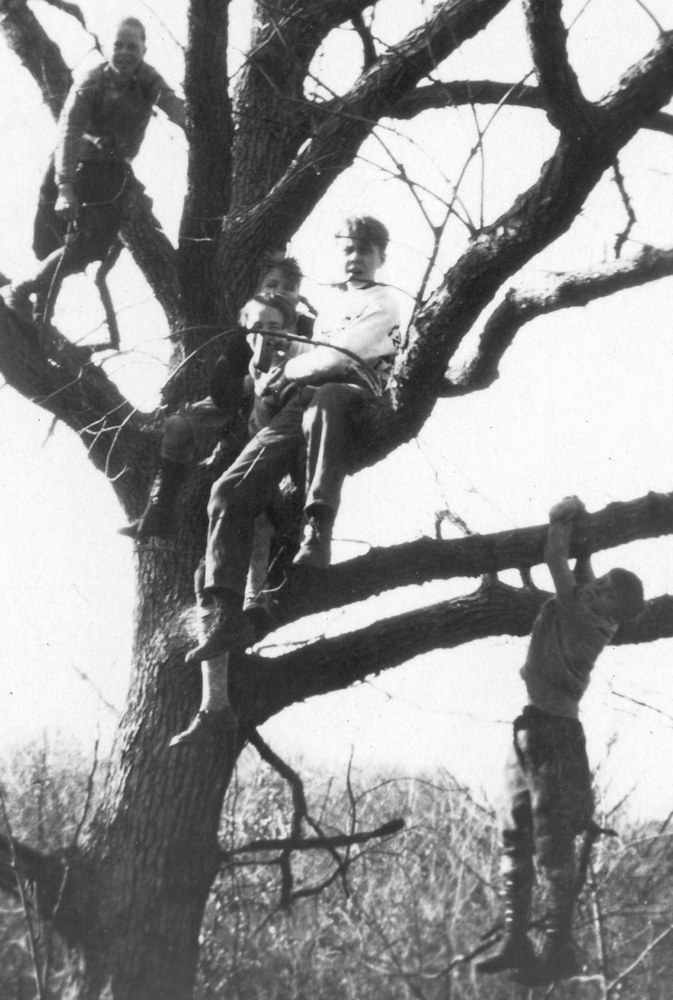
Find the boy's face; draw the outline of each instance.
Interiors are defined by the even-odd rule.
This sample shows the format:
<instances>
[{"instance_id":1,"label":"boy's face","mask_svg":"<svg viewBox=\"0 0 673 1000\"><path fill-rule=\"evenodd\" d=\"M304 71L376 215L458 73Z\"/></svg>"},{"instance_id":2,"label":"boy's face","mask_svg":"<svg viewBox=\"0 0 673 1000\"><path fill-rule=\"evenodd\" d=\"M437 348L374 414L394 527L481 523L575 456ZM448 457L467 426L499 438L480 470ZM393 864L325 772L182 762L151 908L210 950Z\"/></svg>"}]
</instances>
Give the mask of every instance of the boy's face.
<instances>
[{"instance_id":1,"label":"boy's face","mask_svg":"<svg viewBox=\"0 0 673 1000\"><path fill-rule=\"evenodd\" d=\"M608 617L616 623L622 623L636 616L625 609L623 599L614 586L609 572L589 583L584 587L600 605Z\"/></svg>"},{"instance_id":2,"label":"boy's face","mask_svg":"<svg viewBox=\"0 0 673 1000\"><path fill-rule=\"evenodd\" d=\"M377 272L385 260L385 254L379 246L361 239L346 238L343 242L342 249L347 282L367 282L374 281Z\"/></svg>"},{"instance_id":3,"label":"boy's face","mask_svg":"<svg viewBox=\"0 0 673 1000\"><path fill-rule=\"evenodd\" d=\"M284 295L292 301L297 302L299 295L299 281L297 277L285 269L280 267L272 267L265 275L261 283L259 290L261 292L271 292Z\"/></svg>"},{"instance_id":4,"label":"boy's face","mask_svg":"<svg viewBox=\"0 0 673 1000\"><path fill-rule=\"evenodd\" d=\"M145 56L146 48L141 29L128 25L122 25L117 31L112 49L111 64L117 76L122 79L130 79L142 64Z\"/></svg>"},{"instance_id":5,"label":"boy's face","mask_svg":"<svg viewBox=\"0 0 673 1000\"><path fill-rule=\"evenodd\" d=\"M282 313L276 308L260 303L253 302L246 308L245 322L245 326L248 331L252 333L265 333L282 332L285 328L285 321Z\"/></svg>"}]
</instances>

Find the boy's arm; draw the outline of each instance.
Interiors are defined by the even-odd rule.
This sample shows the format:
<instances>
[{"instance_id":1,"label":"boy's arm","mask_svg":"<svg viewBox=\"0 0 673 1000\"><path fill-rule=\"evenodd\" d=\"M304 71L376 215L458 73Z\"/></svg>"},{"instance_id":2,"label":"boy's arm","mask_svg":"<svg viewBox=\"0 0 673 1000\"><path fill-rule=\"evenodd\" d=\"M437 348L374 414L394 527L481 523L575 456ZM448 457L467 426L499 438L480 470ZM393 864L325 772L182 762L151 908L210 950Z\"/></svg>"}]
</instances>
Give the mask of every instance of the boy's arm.
<instances>
[{"instance_id":1,"label":"boy's arm","mask_svg":"<svg viewBox=\"0 0 673 1000\"><path fill-rule=\"evenodd\" d=\"M548 517L550 522L545 545L544 556L553 580L557 596L561 604L568 604L573 600L577 578L568 565L570 539L576 517L585 511L584 503L574 496L565 498L553 506Z\"/></svg>"},{"instance_id":2,"label":"boy's arm","mask_svg":"<svg viewBox=\"0 0 673 1000\"><path fill-rule=\"evenodd\" d=\"M591 563L591 553L588 551L577 557L574 569L574 575L576 582L580 586L591 582L596 579Z\"/></svg>"}]
</instances>

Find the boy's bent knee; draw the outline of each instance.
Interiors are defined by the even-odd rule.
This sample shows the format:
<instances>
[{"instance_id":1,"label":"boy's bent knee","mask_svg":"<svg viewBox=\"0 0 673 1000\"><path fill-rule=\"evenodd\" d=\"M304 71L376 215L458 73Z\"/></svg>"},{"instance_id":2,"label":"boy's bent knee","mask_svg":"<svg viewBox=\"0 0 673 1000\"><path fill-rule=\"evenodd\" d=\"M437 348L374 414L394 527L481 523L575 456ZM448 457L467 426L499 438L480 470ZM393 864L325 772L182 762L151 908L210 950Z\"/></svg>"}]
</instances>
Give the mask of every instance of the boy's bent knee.
<instances>
[{"instance_id":1,"label":"boy's bent knee","mask_svg":"<svg viewBox=\"0 0 673 1000\"><path fill-rule=\"evenodd\" d=\"M181 414L175 414L168 417L165 424L161 447L161 457L177 462L187 462L192 458L193 448L193 435L189 420Z\"/></svg>"}]
</instances>

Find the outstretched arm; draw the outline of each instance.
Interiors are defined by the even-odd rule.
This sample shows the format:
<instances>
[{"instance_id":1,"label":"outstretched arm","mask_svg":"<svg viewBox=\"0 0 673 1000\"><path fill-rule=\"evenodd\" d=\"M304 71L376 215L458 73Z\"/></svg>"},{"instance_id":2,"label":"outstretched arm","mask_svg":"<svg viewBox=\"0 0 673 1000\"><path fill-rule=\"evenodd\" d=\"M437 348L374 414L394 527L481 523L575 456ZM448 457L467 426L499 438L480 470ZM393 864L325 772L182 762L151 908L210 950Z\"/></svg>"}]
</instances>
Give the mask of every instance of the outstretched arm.
<instances>
[{"instance_id":1,"label":"outstretched arm","mask_svg":"<svg viewBox=\"0 0 673 1000\"><path fill-rule=\"evenodd\" d=\"M552 507L549 516L550 523L545 544L545 560L550 571L558 598L562 604L572 601L578 577L571 570L568 564L570 539L576 517L585 512L585 506L577 496L571 496L564 499Z\"/></svg>"}]
</instances>

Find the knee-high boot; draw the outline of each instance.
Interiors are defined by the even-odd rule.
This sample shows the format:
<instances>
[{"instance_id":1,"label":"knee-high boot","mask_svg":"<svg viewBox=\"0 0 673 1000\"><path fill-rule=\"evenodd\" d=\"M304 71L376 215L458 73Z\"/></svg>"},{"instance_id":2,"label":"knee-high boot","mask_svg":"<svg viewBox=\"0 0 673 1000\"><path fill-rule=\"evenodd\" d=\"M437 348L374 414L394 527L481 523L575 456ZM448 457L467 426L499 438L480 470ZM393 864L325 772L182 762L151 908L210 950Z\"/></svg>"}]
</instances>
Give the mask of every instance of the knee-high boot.
<instances>
[{"instance_id":1,"label":"knee-high boot","mask_svg":"<svg viewBox=\"0 0 673 1000\"><path fill-rule=\"evenodd\" d=\"M549 872L548 906L545 921L545 936L541 950L531 970L516 977L516 981L526 986L540 986L550 984L561 979L566 979L578 974L580 967L572 936L572 927L575 898L574 873L570 871Z\"/></svg>"},{"instance_id":2,"label":"knee-high boot","mask_svg":"<svg viewBox=\"0 0 673 1000\"><path fill-rule=\"evenodd\" d=\"M475 967L477 972L490 974L508 969L527 970L532 967L535 960L534 950L527 933L529 920L532 883L532 872L528 869L510 871L505 876L501 892L504 902L504 934L498 952L492 956L477 963Z\"/></svg>"}]
</instances>

